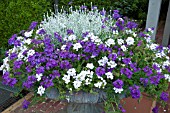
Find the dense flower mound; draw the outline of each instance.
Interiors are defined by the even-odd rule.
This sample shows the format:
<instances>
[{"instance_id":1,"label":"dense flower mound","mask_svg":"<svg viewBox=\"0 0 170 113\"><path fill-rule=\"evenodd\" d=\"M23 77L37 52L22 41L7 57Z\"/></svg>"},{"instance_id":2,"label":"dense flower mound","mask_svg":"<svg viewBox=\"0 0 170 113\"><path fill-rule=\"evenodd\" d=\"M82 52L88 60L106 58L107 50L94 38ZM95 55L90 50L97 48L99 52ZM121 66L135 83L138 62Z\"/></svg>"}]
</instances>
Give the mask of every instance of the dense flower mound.
<instances>
[{"instance_id":1,"label":"dense flower mound","mask_svg":"<svg viewBox=\"0 0 170 113\"><path fill-rule=\"evenodd\" d=\"M28 31L13 35L9 40L9 44L14 46L6 52L6 57L3 64L0 69L3 70L3 83L12 87L15 86L34 90L39 96L45 96L45 92L52 87L58 88L60 92L64 93L64 92L69 91L70 93L81 90L89 92L93 92L94 87L95 88L101 89L108 93L108 99L113 97L119 99L119 94L124 94L138 100L144 92L160 100L167 101L169 94L165 92L170 81L170 62L167 54L170 53L170 46L166 47L153 43L151 36L153 29L149 28L142 32L138 33L137 25L134 21L130 21L126 18L121 18L121 17L116 9L112 15L106 15L104 10L100 12L94 9L91 11L83 11L86 9L81 9L68 14L64 13L60 13L47 19L41 23L38 30L36 28L38 22L33 22L29 27ZM27 108L28 101L24 101L24 108ZM121 105L120 110L124 110Z\"/></svg>"}]
</instances>

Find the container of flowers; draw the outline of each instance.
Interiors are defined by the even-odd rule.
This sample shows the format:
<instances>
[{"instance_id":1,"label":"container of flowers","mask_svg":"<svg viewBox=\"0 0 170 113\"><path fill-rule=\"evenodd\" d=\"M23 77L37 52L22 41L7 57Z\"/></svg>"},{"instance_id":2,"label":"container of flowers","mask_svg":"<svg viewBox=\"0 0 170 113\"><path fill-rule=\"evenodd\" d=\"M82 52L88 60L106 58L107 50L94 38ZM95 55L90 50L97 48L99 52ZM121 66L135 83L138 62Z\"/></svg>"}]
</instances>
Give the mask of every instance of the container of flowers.
<instances>
[{"instance_id":1,"label":"container of flowers","mask_svg":"<svg viewBox=\"0 0 170 113\"><path fill-rule=\"evenodd\" d=\"M82 113L90 113L111 112L115 113L127 111L122 107L126 105L121 102L122 98L130 97L136 100L141 100L144 94L146 94L154 100L158 101L165 105L170 92L166 92L170 78L170 63L169 58L167 55L170 51L170 47L164 47L155 43L151 40L151 36L153 29L149 28L142 32L141 33L136 22L120 15L118 10L111 11L108 13L103 9L102 11L98 11L97 7L92 7L89 11L86 6L82 6L74 10L71 6L68 11L62 11L50 16L46 15L43 21L39 24L36 22L32 22L28 30L12 35L8 42L11 47L6 53L6 57L3 61L3 64L0 69L3 70L3 84L11 86L21 87L34 92L35 98L44 97L68 102L67 112L75 113L72 106L77 106L78 111ZM23 104L24 109L28 107L29 103L26 99ZM153 109L153 113L157 113L157 106Z\"/></svg>"}]
</instances>

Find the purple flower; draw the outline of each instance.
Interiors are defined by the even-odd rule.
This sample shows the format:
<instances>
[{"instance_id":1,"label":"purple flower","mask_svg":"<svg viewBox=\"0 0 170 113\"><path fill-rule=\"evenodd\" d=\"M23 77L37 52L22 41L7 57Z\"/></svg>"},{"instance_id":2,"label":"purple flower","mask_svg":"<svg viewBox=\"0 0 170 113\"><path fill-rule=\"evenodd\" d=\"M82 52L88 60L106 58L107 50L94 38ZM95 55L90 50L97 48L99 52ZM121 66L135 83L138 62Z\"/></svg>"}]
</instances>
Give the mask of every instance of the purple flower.
<instances>
[{"instance_id":1,"label":"purple flower","mask_svg":"<svg viewBox=\"0 0 170 113\"><path fill-rule=\"evenodd\" d=\"M83 38L87 36L89 33L90 32L86 32L82 34L82 36Z\"/></svg>"},{"instance_id":2,"label":"purple flower","mask_svg":"<svg viewBox=\"0 0 170 113\"><path fill-rule=\"evenodd\" d=\"M146 74L147 76L151 76L149 75L153 74L152 69L147 66L143 68L143 70Z\"/></svg>"},{"instance_id":3,"label":"purple flower","mask_svg":"<svg viewBox=\"0 0 170 113\"><path fill-rule=\"evenodd\" d=\"M130 53L131 57L133 54L133 52L131 50Z\"/></svg>"},{"instance_id":4,"label":"purple flower","mask_svg":"<svg viewBox=\"0 0 170 113\"><path fill-rule=\"evenodd\" d=\"M81 7L82 10L87 9L87 6L83 5Z\"/></svg>"},{"instance_id":5,"label":"purple flower","mask_svg":"<svg viewBox=\"0 0 170 113\"><path fill-rule=\"evenodd\" d=\"M164 101L168 101L169 97L168 99L169 95L167 92L162 92L160 96L160 99Z\"/></svg>"},{"instance_id":6,"label":"purple flower","mask_svg":"<svg viewBox=\"0 0 170 113\"><path fill-rule=\"evenodd\" d=\"M118 106L122 113L125 113L126 111L122 106L120 103Z\"/></svg>"},{"instance_id":7,"label":"purple flower","mask_svg":"<svg viewBox=\"0 0 170 113\"><path fill-rule=\"evenodd\" d=\"M121 18L120 18L116 21L116 25L120 30L124 30L124 20Z\"/></svg>"},{"instance_id":8,"label":"purple flower","mask_svg":"<svg viewBox=\"0 0 170 113\"><path fill-rule=\"evenodd\" d=\"M13 69L15 70L20 68L23 63L23 61L21 60L17 61L16 62L15 60Z\"/></svg>"},{"instance_id":9,"label":"purple flower","mask_svg":"<svg viewBox=\"0 0 170 113\"><path fill-rule=\"evenodd\" d=\"M103 52L107 51L107 49L105 45L104 44L100 44L98 47L98 49L102 51Z\"/></svg>"},{"instance_id":10,"label":"purple flower","mask_svg":"<svg viewBox=\"0 0 170 113\"><path fill-rule=\"evenodd\" d=\"M24 100L22 104L23 109L27 109L30 103L29 101L25 100Z\"/></svg>"},{"instance_id":11,"label":"purple flower","mask_svg":"<svg viewBox=\"0 0 170 113\"><path fill-rule=\"evenodd\" d=\"M154 70L160 70L160 68L155 64L153 64L152 67Z\"/></svg>"},{"instance_id":12,"label":"purple flower","mask_svg":"<svg viewBox=\"0 0 170 113\"><path fill-rule=\"evenodd\" d=\"M150 79L150 83L154 85L158 85L161 79L161 76L155 75L157 76L152 76L148 79Z\"/></svg>"},{"instance_id":13,"label":"purple flower","mask_svg":"<svg viewBox=\"0 0 170 113\"><path fill-rule=\"evenodd\" d=\"M114 14L111 16L115 19L117 19L121 17L118 10L114 10Z\"/></svg>"},{"instance_id":14,"label":"purple flower","mask_svg":"<svg viewBox=\"0 0 170 113\"><path fill-rule=\"evenodd\" d=\"M137 28L138 24L137 26L137 23L130 21L129 21L126 26L126 27L130 29Z\"/></svg>"},{"instance_id":15,"label":"purple flower","mask_svg":"<svg viewBox=\"0 0 170 113\"><path fill-rule=\"evenodd\" d=\"M14 43L17 36L17 34L16 34L12 35L12 36L8 41L9 45L15 44Z\"/></svg>"},{"instance_id":16,"label":"purple flower","mask_svg":"<svg viewBox=\"0 0 170 113\"><path fill-rule=\"evenodd\" d=\"M129 78L130 79L132 77L133 73L130 69L126 68L122 68L120 71L120 73L126 75L128 79Z\"/></svg>"},{"instance_id":17,"label":"purple flower","mask_svg":"<svg viewBox=\"0 0 170 113\"><path fill-rule=\"evenodd\" d=\"M152 109L153 113L159 113L159 109L158 106L156 106Z\"/></svg>"},{"instance_id":18,"label":"purple flower","mask_svg":"<svg viewBox=\"0 0 170 113\"><path fill-rule=\"evenodd\" d=\"M102 16L106 15L106 11L103 9L104 10L100 11L100 13Z\"/></svg>"},{"instance_id":19,"label":"purple flower","mask_svg":"<svg viewBox=\"0 0 170 113\"><path fill-rule=\"evenodd\" d=\"M15 78L10 78L9 74L10 76L10 73L9 72L5 72L2 77L3 79L2 83L6 85L8 85L12 87L15 87L13 86L17 83L17 79Z\"/></svg>"},{"instance_id":20,"label":"purple flower","mask_svg":"<svg viewBox=\"0 0 170 113\"><path fill-rule=\"evenodd\" d=\"M53 78L57 76L60 77L60 74L58 70L53 70L52 74L52 76L53 74L52 79L55 79Z\"/></svg>"},{"instance_id":21,"label":"purple flower","mask_svg":"<svg viewBox=\"0 0 170 113\"><path fill-rule=\"evenodd\" d=\"M47 44L45 47L44 53L45 52L48 54L53 53L54 49L54 45L52 44Z\"/></svg>"},{"instance_id":22,"label":"purple flower","mask_svg":"<svg viewBox=\"0 0 170 113\"><path fill-rule=\"evenodd\" d=\"M121 89L122 88L124 84L122 80L118 79L117 80L113 82L113 86L116 88Z\"/></svg>"},{"instance_id":23,"label":"purple flower","mask_svg":"<svg viewBox=\"0 0 170 113\"><path fill-rule=\"evenodd\" d=\"M147 78L140 78L140 82L146 87L148 85L149 79Z\"/></svg>"},{"instance_id":24,"label":"purple flower","mask_svg":"<svg viewBox=\"0 0 170 113\"><path fill-rule=\"evenodd\" d=\"M23 87L27 87L25 88L29 89L33 86L37 79L36 79L34 75L30 76L29 75L27 79L24 83L23 81Z\"/></svg>"},{"instance_id":25,"label":"purple flower","mask_svg":"<svg viewBox=\"0 0 170 113\"><path fill-rule=\"evenodd\" d=\"M62 42L62 36L58 35L60 34L56 32L54 34L55 39L56 37L58 41L61 42Z\"/></svg>"},{"instance_id":26,"label":"purple flower","mask_svg":"<svg viewBox=\"0 0 170 113\"><path fill-rule=\"evenodd\" d=\"M38 33L39 35L43 35L47 33L46 32L44 29L40 29Z\"/></svg>"},{"instance_id":27,"label":"purple flower","mask_svg":"<svg viewBox=\"0 0 170 113\"><path fill-rule=\"evenodd\" d=\"M84 48L84 52L89 53L91 53L96 50L96 45L92 42L86 42L85 46L82 48Z\"/></svg>"},{"instance_id":28,"label":"purple flower","mask_svg":"<svg viewBox=\"0 0 170 113\"><path fill-rule=\"evenodd\" d=\"M53 80L46 77L43 77L43 79L41 83L39 84L41 85L45 88L48 88L55 85L54 84L52 81Z\"/></svg>"},{"instance_id":29,"label":"purple flower","mask_svg":"<svg viewBox=\"0 0 170 113\"><path fill-rule=\"evenodd\" d=\"M97 8L97 6L92 6L92 10L96 10Z\"/></svg>"},{"instance_id":30,"label":"purple flower","mask_svg":"<svg viewBox=\"0 0 170 113\"><path fill-rule=\"evenodd\" d=\"M61 60L60 67L62 69L67 69L71 68L71 65L68 60L63 60L62 62Z\"/></svg>"},{"instance_id":31,"label":"purple flower","mask_svg":"<svg viewBox=\"0 0 170 113\"><path fill-rule=\"evenodd\" d=\"M74 34L73 30L69 29L67 31L67 35L69 35Z\"/></svg>"},{"instance_id":32,"label":"purple flower","mask_svg":"<svg viewBox=\"0 0 170 113\"><path fill-rule=\"evenodd\" d=\"M39 23L34 21L33 21L29 27L30 30L34 29L37 25Z\"/></svg>"},{"instance_id":33,"label":"purple flower","mask_svg":"<svg viewBox=\"0 0 170 113\"><path fill-rule=\"evenodd\" d=\"M40 68L39 66L36 70L36 72L37 74L44 73L44 69L45 69L42 65Z\"/></svg>"},{"instance_id":34,"label":"purple flower","mask_svg":"<svg viewBox=\"0 0 170 113\"><path fill-rule=\"evenodd\" d=\"M136 85L130 87L129 88L132 98L136 99L140 98L140 88L139 90L140 87Z\"/></svg>"},{"instance_id":35,"label":"purple flower","mask_svg":"<svg viewBox=\"0 0 170 113\"><path fill-rule=\"evenodd\" d=\"M15 47L20 46L21 46L21 41L19 40L15 40L14 45Z\"/></svg>"},{"instance_id":36,"label":"purple flower","mask_svg":"<svg viewBox=\"0 0 170 113\"><path fill-rule=\"evenodd\" d=\"M10 53L10 60L12 60L16 58L17 58L17 54L16 53L12 53L11 55Z\"/></svg>"},{"instance_id":37,"label":"purple flower","mask_svg":"<svg viewBox=\"0 0 170 113\"><path fill-rule=\"evenodd\" d=\"M108 58L114 61L117 59L117 55L116 54L112 54L112 53L108 55Z\"/></svg>"},{"instance_id":38,"label":"purple flower","mask_svg":"<svg viewBox=\"0 0 170 113\"><path fill-rule=\"evenodd\" d=\"M142 40L140 40L137 45L137 46L141 46L142 42Z\"/></svg>"},{"instance_id":39,"label":"purple flower","mask_svg":"<svg viewBox=\"0 0 170 113\"><path fill-rule=\"evenodd\" d=\"M131 62L131 58L124 58L123 61L123 63L127 65Z\"/></svg>"},{"instance_id":40,"label":"purple flower","mask_svg":"<svg viewBox=\"0 0 170 113\"><path fill-rule=\"evenodd\" d=\"M96 75L101 76L105 74L105 69L101 67L98 67L96 70Z\"/></svg>"}]
</instances>

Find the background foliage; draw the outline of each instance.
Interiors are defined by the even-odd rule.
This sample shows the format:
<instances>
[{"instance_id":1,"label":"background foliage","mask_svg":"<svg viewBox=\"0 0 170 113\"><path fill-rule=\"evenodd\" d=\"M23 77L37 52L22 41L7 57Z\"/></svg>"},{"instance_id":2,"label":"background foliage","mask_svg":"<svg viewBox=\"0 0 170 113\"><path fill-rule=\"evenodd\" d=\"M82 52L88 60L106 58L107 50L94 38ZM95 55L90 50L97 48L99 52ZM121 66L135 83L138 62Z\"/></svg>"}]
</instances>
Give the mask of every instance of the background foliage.
<instances>
[{"instance_id":1,"label":"background foliage","mask_svg":"<svg viewBox=\"0 0 170 113\"><path fill-rule=\"evenodd\" d=\"M112 10L116 9L120 10L120 13L125 16L128 16L130 18L136 19L140 21L145 22L148 8L148 4L149 0L59 0L59 8L61 8L63 6L69 7L70 5L74 6L78 6L83 4L86 3L84 4L90 8L91 6L91 2L98 7L98 9L102 10L103 8L104 7L108 12L111 8Z\"/></svg>"}]
</instances>

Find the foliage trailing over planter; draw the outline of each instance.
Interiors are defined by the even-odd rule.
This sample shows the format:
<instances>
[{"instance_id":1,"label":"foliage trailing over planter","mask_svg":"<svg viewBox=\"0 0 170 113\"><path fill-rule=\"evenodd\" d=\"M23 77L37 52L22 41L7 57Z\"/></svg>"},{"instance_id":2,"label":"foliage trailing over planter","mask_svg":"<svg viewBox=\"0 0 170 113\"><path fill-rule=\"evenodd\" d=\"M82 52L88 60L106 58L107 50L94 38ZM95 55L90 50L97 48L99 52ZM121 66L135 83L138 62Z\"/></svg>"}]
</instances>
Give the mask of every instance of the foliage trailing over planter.
<instances>
[{"instance_id":1,"label":"foliage trailing over planter","mask_svg":"<svg viewBox=\"0 0 170 113\"><path fill-rule=\"evenodd\" d=\"M105 10L109 11L114 9L118 9L122 15L127 16L130 18L132 18L138 20L142 22L145 22L148 8L148 4L149 0L59 0L59 9L63 8L61 7L63 6L68 8L70 5L75 6L79 6L85 3L85 4L89 9L91 6L91 2L97 6L98 8L98 9L102 10L104 6Z\"/></svg>"},{"instance_id":2,"label":"foliage trailing over planter","mask_svg":"<svg viewBox=\"0 0 170 113\"><path fill-rule=\"evenodd\" d=\"M11 36L11 34L18 33L19 31L27 29L32 21L41 21L43 17L43 14L47 12L50 8L51 10L53 6L53 0L0 0L0 47L7 47L7 41Z\"/></svg>"},{"instance_id":3,"label":"foliage trailing over planter","mask_svg":"<svg viewBox=\"0 0 170 113\"><path fill-rule=\"evenodd\" d=\"M151 40L151 35L153 32L153 28L149 28L140 33L138 26L134 21L120 15L118 10L111 11L113 12L109 16L105 10L98 10L95 6L88 10L86 6L81 6L81 8L74 10L70 7L68 12L64 11L53 14L50 17L48 14L37 28L38 22L32 22L29 28L22 33L13 35L8 41L9 45L13 46L13 48L8 50L0 70L3 70L3 83L6 85L25 88L34 92L35 96L46 97L45 92L50 90L52 88L57 88L61 95L59 96L66 98L70 98L63 95L69 91L70 94L76 92L83 91L93 93L97 93L94 89L100 89L107 93L107 98L105 102L105 110L109 111L111 106L113 111L125 111L120 103L120 95L130 96L134 99L141 99L143 91L153 98L165 105L168 100L169 92L166 92L170 79L170 59L167 55L170 51L170 46L166 47L157 44ZM25 100L23 104L24 109L28 107L29 102ZM113 101L118 106L116 108L112 106Z\"/></svg>"}]
</instances>

